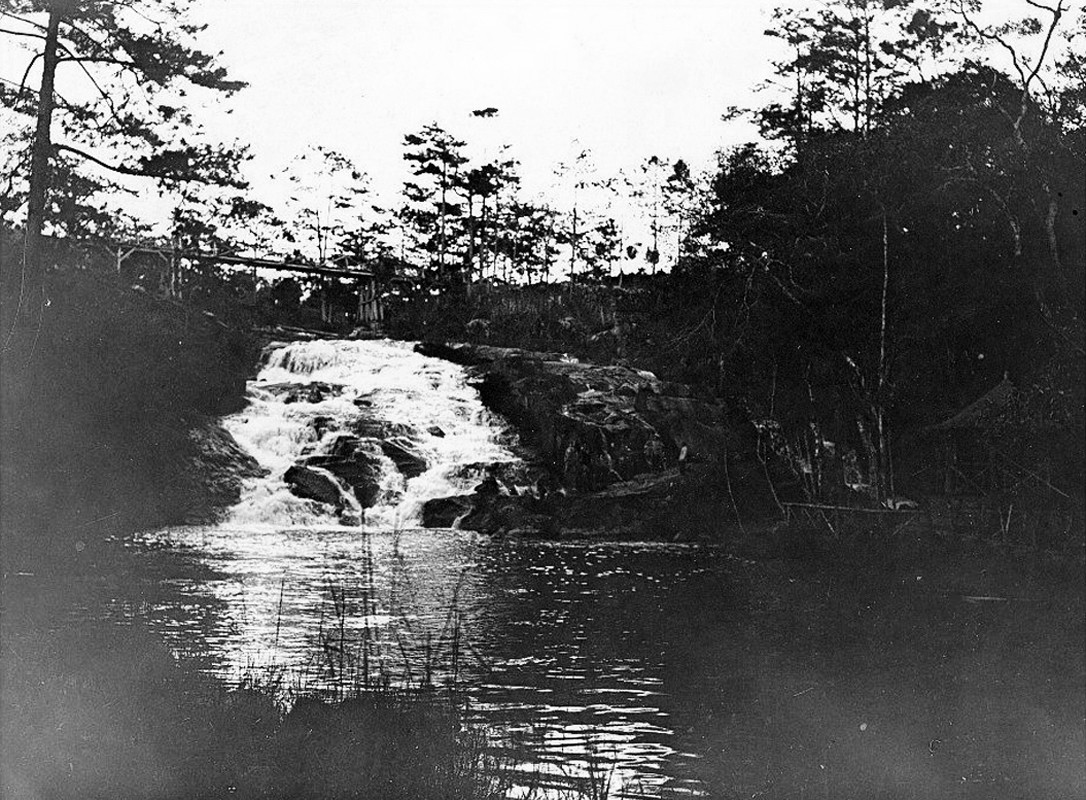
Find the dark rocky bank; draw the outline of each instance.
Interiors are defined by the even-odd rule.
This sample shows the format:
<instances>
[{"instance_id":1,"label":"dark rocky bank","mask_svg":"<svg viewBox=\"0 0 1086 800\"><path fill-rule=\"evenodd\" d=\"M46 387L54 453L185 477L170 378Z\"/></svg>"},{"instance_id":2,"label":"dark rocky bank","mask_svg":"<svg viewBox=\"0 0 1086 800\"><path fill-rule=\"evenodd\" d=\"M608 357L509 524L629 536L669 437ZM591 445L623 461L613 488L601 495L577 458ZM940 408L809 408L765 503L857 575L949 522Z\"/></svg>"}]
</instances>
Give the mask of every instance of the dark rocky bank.
<instances>
[{"instance_id":1,"label":"dark rocky bank","mask_svg":"<svg viewBox=\"0 0 1086 800\"><path fill-rule=\"evenodd\" d=\"M742 519L768 511L768 488L741 454L748 450L744 426L718 400L696 397L689 386L659 380L654 374L624 366L604 366L581 362L559 354L480 345L423 342L417 352L465 365L488 407L513 422L526 449L526 467L514 475L492 472L473 494L429 501L424 511L424 526L447 526L458 520L462 528L489 533L516 532L552 536L604 536L609 538L662 539L717 538Z\"/></svg>"},{"instance_id":2,"label":"dark rocky bank","mask_svg":"<svg viewBox=\"0 0 1086 800\"><path fill-rule=\"evenodd\" d=\"M144 527L210 521L237 500L243 479L257 473L258 466L217 423L219 416L240 409L245 401L245 384L259 357L259 340L225 318L125 287L86 271L53 273L35 335L16 339L3 360L2 477L3 554L5 570L49 564L60 568L94 560L97 543ZM19 287L4 285L5 304Z\"/></svg>"}]
</instances>

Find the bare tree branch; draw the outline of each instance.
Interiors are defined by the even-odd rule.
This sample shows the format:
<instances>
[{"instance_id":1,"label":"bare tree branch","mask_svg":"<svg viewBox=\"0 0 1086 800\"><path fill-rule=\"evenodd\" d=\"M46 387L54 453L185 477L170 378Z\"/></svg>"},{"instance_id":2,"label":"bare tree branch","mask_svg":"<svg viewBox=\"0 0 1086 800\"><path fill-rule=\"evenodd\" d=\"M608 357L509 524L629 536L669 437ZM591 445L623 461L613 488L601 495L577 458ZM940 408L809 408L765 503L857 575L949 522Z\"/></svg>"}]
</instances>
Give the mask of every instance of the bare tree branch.
<instances>
[{"instance_id":1,"label":"bare tree branch","mask_svg":"<svg viewBox=\"0 0 1086 800\"><path fill-rule=\"evenodd\" d=\"M20 95L26 88L26 82L29 76L30 72L37 60L44 57L44 52L40 52L33 56L28 63L19 84L19 89Z\"/></svg>"},{"instance_id":2,"label":"bare tree branch","mask_svg":"<svg viewBox=\"0 0 1086 800\"><path fill-rule=\"evenodd\" d=\"M1026 74L1021 64L1017 50L1008 43L1000 36L981 28L969 15L965 9L964 0L958 0L958 12L967 25L981 39L997 43L1010 54L1013 64L1024 84L1026 80Z\"/></svg>"},{"instance_id":3,"label":"bare tree branch","mask_svg":"<svg viewBox=\"0 0 1086 800\"><path fill-rule=\"evenodd\" d=\"M0 34L5 34L14 36L18 36L34 38L44 40L45 36L41 34L28 32L17 31L9 29L0 28Z\"/></svg>"},{"instance_id":4,"label":"bare tree branch","mask_svg":"<svg viewBox=\"0 0 1086 800\"><path fill-rule=\"evenodd\" d=\"M113 57L83 56L78 56L72 55L59 58L57 62L95 63L110 64L127 68L136 71L140 68L133 62L127 61Z\"/></svg>"},{"instance_id":5,"label":"bare tree branch","mask_svg":"<svg viewBox=\"0 0 1086 800\"><path fill-rule=\"evenodd\" d=\"M103 88L95 77L80 59L80 57L76 56L67 45L60 43L60 45L68 55L57 60L60 61L71 61L77 64L94 86L109 108L111 116L119 124L123 124L116 106L112 98Z\"/></svg>"},{"instance_id":6,"label":"bare tree branch","mask_svg":"<svg viewBox=\"0 0 1086 800\"><path fill-rule=\"evenodd\" d=\"M1028 92L1030 83L1036 78L1043 64L1048 51L1055 31L1063 14L1062 0L1058 0L1056 7L1050 10L1052 14L1052 18L1048 28L1042 48L1033 69L1025 83L1024 90Z\"/></svg>"},{"instance_id":7,"label":"bare tree branch","mask_svg":"<svg viewBox=\"0 0 1086 800\"><path fill-rule=\"evenodd\" d=\"M104 168L117 173L140 177L157 177L142 170L135 168L122 165L116 165L106 162L95 156L77 148L64 144L58 143L53 145L54 150L68 152L95 163Z\"/></svg>"},{"instance_id":8,"label":"bare tree branch","mask_svg":"<svg viewBox=\"0 0 1086 800\"><path fill-rule=\"evenodd\" d=\"M1062 4L1062 0L1058 4L1057 8L1047 6L1034 0L1023 0L1029 5L1036 8L1047 11L1054 14L1059 13L1058 7Z\"/></svg>"},{"instance_id":9,"label":"bare tree branch","mask_svg":"<svg viewBox=\"0 0 1086 800\"><path fill-rule=\"evenodd\" d=\"M47 30L46 26L20 15L8 11L0 10L0 16L6 17L23 23L43 31Z\"/></svg>"},{"instance_id":10,"label":"bare tree branch","mask_svg":"<svg viewBox=\"0 0 1086 800\"><path fill-rule=\"evenodd\" d=\"M1047 28L1041 50L1028 73L1016 48L1006 41L1004 37L989 30L982 29L969 15L965 8L964 0L958 0L958 8L959 14L969 27L982 39L995 42L1008 52L1021 81L1021 100L1018 115L1014 122L1014 133L1019 145L1025 148L1025 142L1022 137L1021 126L1028 112L1031 97L1031 85L1038 77L1049 51L1054 34L1064 13L1063 0L1057 0L1055 7L1046 6L1033 0L1025 0L1030 6L1048 11L1052 16ZM1041 85L1047 88L1042 78Z\"/></svg>"}]
</instances>

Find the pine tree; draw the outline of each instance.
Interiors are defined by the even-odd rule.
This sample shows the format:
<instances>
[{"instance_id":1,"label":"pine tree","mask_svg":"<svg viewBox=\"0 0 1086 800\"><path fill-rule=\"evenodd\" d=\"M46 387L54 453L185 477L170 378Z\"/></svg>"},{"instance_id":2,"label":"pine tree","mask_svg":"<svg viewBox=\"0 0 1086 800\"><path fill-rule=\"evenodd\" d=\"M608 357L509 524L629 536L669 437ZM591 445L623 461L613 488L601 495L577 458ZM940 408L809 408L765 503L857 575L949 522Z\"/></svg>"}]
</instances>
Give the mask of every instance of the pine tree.
<instances>
[{"instance_id":1,"label":"pine tree","mask_svg":"<svg viewBox=\"0 0 1086 800\"><path fill-rule=\"evenodd\" d=\"M284 232L285 238L293 244L301 244L309 258L319 264L325 263L331 258L337 242L349 236L363 222L369 190L367 176L348 158L339 152L323 146L311 146L292 161L285 174L291 190L289 201L291 223Z\"/></svg>"},{"instance_id":2,"label":"pine tree","mask_svg":"<svg viewBox=\"0 0 1086 800\"><path fill-rule=\"evenodd\" d=\"M0 102L15 118L34 122L32 130L25 130L25 157L13 159L13 172L6 177L10 188L25 187L25 242L22 267L25 278L20 305L27 310L43 290L42 233L55 222L79 231L80 219L59 220L58 212L83 213L83 206L58 206L55 201L73 188L75 176L87 176L101 187L109 186L109 175L154 178L162 188L175 188L193 180L242 188L237 169L245 151L202 140L200 127L187 109L189 92L229 95L245 85L230 79L214 57L197 48L195 41L202 27L187 20L185 0L136 0L123 4L81 0L8 0L3 36L26 47L27 61L21 84L0 86ZM28 78L41 65L40 89L35 93L27 87ZM68 94L67 86L82 83L77 93ZM18 211L14 201L7 202L5 212Z\"/></svg>"},{"instance_id":3,"label":"pine tree","mask_svg":"<svg viewBox=\"0 0 1086 800\"><path fill-rule=\"evenodd\" d=\"M407 201L405 212L417 241L426 255L430 272L438 280L445 283L458 282L452 274L459 271L461 264L451 257L461 243L456 223L463 213L462 202L465 198L465 175L462 170L468 159L461 153L465 143L457 139L433 122L417 134L409 134L404 141L407 151L403 157L413 165L413 174L419 181L405 183L404 194Z\"/></svg>"}]
</instances>

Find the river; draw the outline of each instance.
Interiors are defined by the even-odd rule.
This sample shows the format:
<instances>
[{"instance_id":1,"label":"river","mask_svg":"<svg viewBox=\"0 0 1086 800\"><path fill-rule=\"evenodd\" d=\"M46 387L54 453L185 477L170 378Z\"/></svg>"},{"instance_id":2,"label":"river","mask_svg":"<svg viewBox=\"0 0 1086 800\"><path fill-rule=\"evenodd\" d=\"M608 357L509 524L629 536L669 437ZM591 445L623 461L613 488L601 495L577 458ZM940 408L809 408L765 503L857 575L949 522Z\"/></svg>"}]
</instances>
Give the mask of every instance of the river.
<instances>
[{"instance_id":1,"label":"river","mask_svg":"<svg viewBox=\"0 0 1086 800\"><path fill-rule=\"evenodd\" d=\"M994 656L956 631L963 613L972 632L1006 624L1007 603L963 605L959 596L931 590L924 574L843 574L799 562L753 562L711 546L499 539L453 529L421 529L418 518L425 499L472 490L481 463L516 460L514 433L484 408L460 367L416 354L407 343L314 340L273 347L249 389L250 403L223 423L269 473L251 484L220 525L150 530L127 543L154 588L134 607L117 597L109 614L139 616L188 662L233 684L246 679L312 691L381 684L455 686L469 698L470 712L525 769L541 771L558 783L604 769L616 796L703 794L722 796L998 796L1013 766L1075 741L1065 728L1020 741L1001 727L1048 714L1043 699L1017 693L989 696L983 680L1013 681L1018 650ZM281 476L302 453L320 451L361 420L380 424L409 440L427 462L423 472L407 479L391 458L381 462L375 506L345 515L291 493ZM1047 774L1057 789L1068 785L1057 769ZM174 568L156 570L166 552Z\"/></svg>"}]
</instances>

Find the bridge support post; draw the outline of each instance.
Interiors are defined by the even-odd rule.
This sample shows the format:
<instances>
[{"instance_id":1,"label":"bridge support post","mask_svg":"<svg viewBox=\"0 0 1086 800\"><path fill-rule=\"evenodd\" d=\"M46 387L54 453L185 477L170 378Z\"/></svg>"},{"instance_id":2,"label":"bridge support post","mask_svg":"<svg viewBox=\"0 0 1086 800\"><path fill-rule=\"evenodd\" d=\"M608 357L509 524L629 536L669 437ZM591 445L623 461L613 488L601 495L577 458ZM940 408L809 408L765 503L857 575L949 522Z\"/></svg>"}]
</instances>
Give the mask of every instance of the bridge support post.
<instances>
[{"instance_id":1,"label":"bridge support post","mask_svg":"<svg viewBox=\"0 0 1086 800\"><path fill-rule=\"evenodd\" d=\"M375 326L380 324L383 319L383 312L378 294L375 276L367 276L358 280L358 308L357 317L359 325Z\"/></svg>"}]
</instances>

